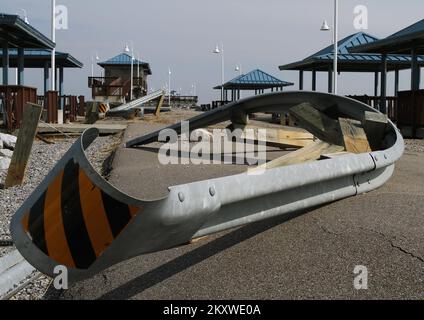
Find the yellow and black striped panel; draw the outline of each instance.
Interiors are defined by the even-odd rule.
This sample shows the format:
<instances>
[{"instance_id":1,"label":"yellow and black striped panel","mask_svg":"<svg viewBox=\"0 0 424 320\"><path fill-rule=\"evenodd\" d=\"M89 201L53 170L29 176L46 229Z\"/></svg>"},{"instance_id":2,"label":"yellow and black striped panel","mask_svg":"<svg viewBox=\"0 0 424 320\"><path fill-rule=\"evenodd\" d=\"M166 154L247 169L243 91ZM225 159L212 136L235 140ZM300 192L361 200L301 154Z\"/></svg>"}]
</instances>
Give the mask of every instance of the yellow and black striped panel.
<instances>
[{"instance_id":1,"label":"yellow and black striped panel","mask_svg":"<svg viewBox=\"0 0 424 320\"><path fill-rule=\"evenodd\" d=\"M78 269L88 269L104 252L141 210L141 208L127 205L113 198L94 185L78 164L71 160L50 185L46 191L25 216L22 222L25 230L31 237L34 244L43 252L59 264Z\"/></svg>"},{"instance_id":2,"label":"yellow and black striped panel","mask_svg":"<svg viewBox=\"0 0 424 320\"><path fill-rule=\"evenodd\" d=\"M103 104L100 104L99 107L99 112L102 113L106 113L107 111L107 105Z\"/></svg>"}]
</instances>

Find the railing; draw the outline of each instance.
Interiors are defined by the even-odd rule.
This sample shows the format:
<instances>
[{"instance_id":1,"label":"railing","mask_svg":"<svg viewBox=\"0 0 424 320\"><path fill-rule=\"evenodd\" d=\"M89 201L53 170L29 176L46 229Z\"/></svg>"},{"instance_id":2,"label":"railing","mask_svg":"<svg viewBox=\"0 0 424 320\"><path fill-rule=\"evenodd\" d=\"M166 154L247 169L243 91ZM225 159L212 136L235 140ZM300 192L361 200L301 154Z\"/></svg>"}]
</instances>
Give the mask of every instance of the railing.
<instances>
[{"instance_id":1,"label":"railing","mask_svg":"<svg viewBox=\"0 0 424 320\"><path fill-rule=\"evenodd\" d=\"M412 129L411 132L412 137L417 137L417 129L424 127L424 90L418 90L416 91L403 91L399 92L398 111L398 126L401 128L408 127Z\"/></svg>"},{"instance_id":2,"label":"railing","mask_svg":"<svg viewBox=\"0 0 424 320\"><path fill-rule=\"evenodd\" d=\"M8 131L11 132L15 130L20 128L22 122L24 107L29 102L33 103L37 103L37 89L35 88L15 85L7 86L2 85L0 88L0 104L1 106L0 111L2 115L4 124Z\"/></svg>"},{"instance_id":3,"label":"railing","mask_svg":"<svg viewBox=\"0 0 424 320\"><path fill-rule=\"evenodd\" d=\"M92 94L93 98L99 96L120 97L124 97L128 95L131 89L131 80L118 77L88 77L88 85L92 90ZM146 89L146 82L143 78L135 77L133 80L133 87L137 88L137 87Z\"/></svg>"},{"instance_id":4,"label":"railing","mask_svg":"<svg viewBox=\"0 0 424 320\"><path fill-rule=\"evenodd\" d=\"M50 91L46 93L46 96L37 96L38 104L44 107L43 121L45 121L48 123L58 123L58 110L60 107L63 111L63 122L72 122L77 120L77 116L85 116L85 96L79 96L79 97L70 95L62 96L58 96L57 92L52 92Z\"/></svg>"},{"instance_id":5,"label":"railing","mask_svg":"<svg viewBox=\"0 0 424 320\"><path fill-rule=\"evenodd\" d=\"M398 98L393 96L389 96L391 97L386 97L386 104L387 114L390 119L394 122L397 123L398 117L397 104ZM348 97L364 103L372 107L377 110L381 109L380 108L381 101L381 97L377 96L367 96L369 95L358 96L354 95L356 96L348 96Z\"/></svg>"}]
</instances>

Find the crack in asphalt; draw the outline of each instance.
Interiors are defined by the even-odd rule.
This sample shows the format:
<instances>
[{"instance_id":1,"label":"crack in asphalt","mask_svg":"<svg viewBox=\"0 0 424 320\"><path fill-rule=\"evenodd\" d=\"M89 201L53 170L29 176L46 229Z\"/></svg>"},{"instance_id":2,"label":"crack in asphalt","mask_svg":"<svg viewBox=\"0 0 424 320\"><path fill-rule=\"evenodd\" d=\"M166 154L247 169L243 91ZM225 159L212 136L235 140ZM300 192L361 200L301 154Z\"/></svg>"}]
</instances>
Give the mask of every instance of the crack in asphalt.
<instances>
[{"instance_id":1,"label":"crack in asphalt","mask_svg":"<svg viewBox=\"0 0 424 320\"><path fill-rule=\"evenodd\" d=\"M398 238L399 237L393 236L395 237L391 237L382 232L377 231L372 229L368 229L361 227L354 227L354 229L362 230L363 231L376 234L382 237L388 242L389 242L391 247L395 249L396 249L404 254L409 256L417 260L422 263L424 263L424 258L409 251L403 247L394 243ZM319 228L324 232L331 235L336 236L342 236L345 234L341 233L338 233L331 230L320 224L318 220L314 220Z\"/></svg>"},{"instance_id":2,"label":"crack in asphalt","mask_svg":"<svg viewBox=\"0 0 424 320\"><path fill-rule=\"evenodd\" d=\"M390 241L391 243L392 248L393 248L397 249L403 253L412 257L416 259L422 263L424 263L424 258L423 258L420 256L416 255L413 253L407 250L400 246L393 243L394 239Z\"/></svg>"}]
</instances>

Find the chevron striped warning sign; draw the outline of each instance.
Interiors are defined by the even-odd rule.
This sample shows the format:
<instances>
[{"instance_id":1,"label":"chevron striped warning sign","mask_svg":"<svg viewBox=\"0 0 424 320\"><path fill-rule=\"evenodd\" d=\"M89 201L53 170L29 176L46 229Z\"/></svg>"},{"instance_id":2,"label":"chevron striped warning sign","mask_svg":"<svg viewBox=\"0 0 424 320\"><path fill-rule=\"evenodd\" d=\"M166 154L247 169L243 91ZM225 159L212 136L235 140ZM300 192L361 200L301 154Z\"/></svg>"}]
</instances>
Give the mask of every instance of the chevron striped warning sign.
<instances>
[{"instance_id":1,"label":"chevron striped warning sign","mask_svg":"<svg viewBox=\"0 0 424 320\"><path fill-rule=\"evenodd\" d=\"M99 109L99 113L103 113L104 114L109 111L109 106L106 104L102 104L104 103L100 104L99 103L98 111Z\"/></svg>"},{"instance_id":2,"label":"chevron striped warning sign","mask_svg":"<svg viewBox=\"0 0 424 320\"><path fill-rule=\"evenodd\" d=\"M52 181L47 189L25 215L22 222L24 229L37 247L54 261L70 268L85 270L89 268L104 252L137 215L142 209L125 204L111 197L93 184L86 174L74 160L70 160L57 177Z\"/></svg>"}]
</instances>

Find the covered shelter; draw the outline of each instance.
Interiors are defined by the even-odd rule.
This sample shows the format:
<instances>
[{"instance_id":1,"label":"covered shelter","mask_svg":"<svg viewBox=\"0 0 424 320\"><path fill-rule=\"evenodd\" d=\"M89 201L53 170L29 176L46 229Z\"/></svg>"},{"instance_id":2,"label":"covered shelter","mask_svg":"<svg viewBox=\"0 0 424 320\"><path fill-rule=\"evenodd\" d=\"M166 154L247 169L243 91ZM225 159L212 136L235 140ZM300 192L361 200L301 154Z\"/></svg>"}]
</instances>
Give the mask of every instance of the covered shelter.
<instances>
[{"instance_id":1,"label":"covered shelter","mask_svg":"<svg viewBox=\"0 0 424 320\"><path fill-rule=\"evenodd\" d=\"M255 91L255 95L260 94L265 92L265 90L270 90L271 92L278 91L283 91L283 87L293 86L294 84L290 82L283 81L261 70L257 69L245 74L241 75L227 82L223 86L221 85L213 88L220 91L224 87L224 100L228 101L228 93L231 92L231 101L235 101L240 99L240 95L241 91Z\"/></svg>"},{"instance_id":2,"label":"covered shelter","mask_svg":"<svg viewBox=\"0 0 424 320\"><path fill-rule=\"evenodd\" d=\"M40 32L30 25L28 24L17 15L0 14L0 41L2 45L3 52L2 57L3 79L3 85L8 85L9 83L8 71L10 67L10 62L9 49L12 48L17 49L18 85L24 85L24 49L51 49L55 48L55 43L45 36Z\"/></svg>"},{"instance_id":3,"label":"covered shelter","mask_svg":"<svg viewBox=\"0 0 424 320\"><path fill-rule=\"evenodd\" d=\"M43 49L24 49L24 69L44 69L44 93L48 92L49 82L49 70L51 63L51 50ZM82 68L84 64L68 53L60 52L56 51L56 74L60 75L56 78L58 82L57 88L59 88L59 96L62 96L64 91L64 69L71 68ZM18 49L9 49L9 68L18 68L19 64ZM3 62L3 53L0 57L0 61Z\"/></svg>"},{"instance_id":4,"label":"covered shelter","mask_svg":"<svg viewBox=\"0 0 424 320\"><path fill-rule=\"evenodd\" d=\"M398 92L399 86L399 71L410 68L412 59L410 55L402 54L396 54L385 56L377 53L351 53L350 50L362 45L375 43L380 39L364 32L359 32L351 35L339 41L338 67L340 72L356 72L375 73L374 88L374 95L378 97L379 77L379 72L384 73L382 69L382 63L386 58L387 64L386 71L395 71L395 92ZM308 71L312 72L312 90L316 92L316 78L317 72L328 72L328 92L332 92L332 79L334 55L333 46L331 45L300 61L280 66L279 70L294 70L299 71L299 90L304 90L304 73ZM418 65L424 65L424 57L417 57ZM385 84L385 77L382 82L382 91Z\"/></svg>"},{"instance_id":5,"label":"covered shelter","mask_svg":"<svg viewBox=\"0 0 424 320\"><path fill-rule=\"evenodd\" d=\"M409 122L412 127L412 136L416 136L417 126L424 126L424 92L420 92L421 59L420 55L424 55L424 19L423 19L399 31L384 39L370 43L361 45L349 50L354 53L380 53L383 57L381 64L382 74L382 107L386 96L386 81L388 66L388 60L391 54L411 54L410 66L411 70L411 91L402 93L406 97L400 97L398 104L399 109L410 109L411 115L404 115L400 117L409 118ZM417 104L422 107L417 108Z\"/></svg>"},{"instance_id":6,"label":"covered shelter","mask_svg":"<svg viewBox=\"0 0 424 320\"><path fill-rule=\"evenodd\" d=\"M129 98L131 90L131 74L132 76L133 93L137 99L137 97L145 96L148 91L148 76L153 74L149 63L133 58L128 52L124 52L105 61L98 63L98 65L104 69L104 77L89 77L89 86L92 90L92 95L94 99L101 101L121 101ZM131 65L133 70L131 71Z\"/></svg>"}]
</instances>

